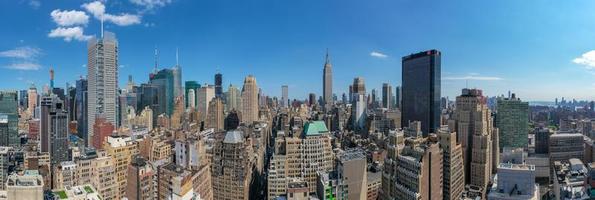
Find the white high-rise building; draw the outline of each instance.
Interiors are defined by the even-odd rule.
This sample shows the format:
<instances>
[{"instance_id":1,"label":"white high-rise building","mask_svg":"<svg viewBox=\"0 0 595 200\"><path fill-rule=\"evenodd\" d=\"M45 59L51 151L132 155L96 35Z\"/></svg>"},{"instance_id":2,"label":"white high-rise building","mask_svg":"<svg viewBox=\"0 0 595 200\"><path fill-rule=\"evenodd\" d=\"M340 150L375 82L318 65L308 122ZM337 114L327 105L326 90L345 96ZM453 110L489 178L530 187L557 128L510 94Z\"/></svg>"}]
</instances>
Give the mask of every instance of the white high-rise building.
<instances>
[{"instance_id":1,"label":"white high-rise building","mask_svg":"<svg viewBox=\"0 0 595 200\"><path fill-rule=\"evenodd\" d=\"M215 90L214 86L205 84L200 88L198 89L197 96L197 100L198 104L196 106L197 109L200 113L201 119L206 119L206 115L208 114L208 107L210 102L215 96Z\"/></svg>"},{"instance_id":2,"label":"white high-rise building","mask_svg":"<svg viewBox=\"0 0 595 200\"><path fill-rule=\"evenodd\" d=\"M116 119L116 104L118 80L118 42L114 34L110 32L105 32L101 38L92 38L88 43L88 63L87 65L88 71L88 127L92 127L93 127L96 117L100 115L112 124L117 125ZM93 129L91 128L88 130L89 140L93 137ZM91 140L87 142L91 145Z\"/></svg>"},{"instance_id":3,"label":"white high-rise building","mask_svg":"<svg viewBox=\"0 0 595 200\"><path fill-rule=\"evenodd\" d=\"M196 94L194 89L189 89L188 92L188 97L187 95L188 103L188 108L196 108Z\"/></svg>"},{"instance_id":4,"label":"white high-rise building","mask_svg":"<svg viewBox=\"0 0 595 200\"><path fill-rule=\"evenodd\" d=\"M366 110L367 104L366 99L364 94L358 94L354 95L354 101L352 114L353 116L353 126L359 129L363 129L365 127L366 119Z\"/></svg>"},{"instance_id":5,"label":"white high-rise building","mask_svg":"<svg viewBox=\"0 0 595 200\"><path fill-rule=\"evenodd\" d=\"M227 111L235 110L237 111L241 111L242 109L241 110L242 103L240 90L235 86L230 84L229 88L228 86L228 91L226 97L227 105Z\"/></svg>"}]
</instances>

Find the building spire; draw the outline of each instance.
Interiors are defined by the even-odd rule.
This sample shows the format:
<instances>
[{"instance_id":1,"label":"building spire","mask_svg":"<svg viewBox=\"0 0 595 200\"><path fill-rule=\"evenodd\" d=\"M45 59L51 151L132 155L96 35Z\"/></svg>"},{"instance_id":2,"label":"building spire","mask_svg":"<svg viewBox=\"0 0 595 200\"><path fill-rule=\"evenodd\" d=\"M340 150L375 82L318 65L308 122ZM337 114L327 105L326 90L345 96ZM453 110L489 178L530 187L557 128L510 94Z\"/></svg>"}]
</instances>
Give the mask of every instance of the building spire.
<instances>
[{"instance_id":1,"label":"building spire","mask_svg":"<svg viewBox=\"0 0 595 200\"><path fill-rule=\"evenodd\" d=\"M105 37L104 36L104 14L102 14L101 17L101 38Z\"/></svg>"},{"instance_id":2,"label":"building spire","mask_svg":"<svg viewBox=\"0 0 595 200\"><path fill-rule=\"evenodd\" d=\"M326 50L325 63L326 64L330 64L329 52L328 47Z\"/></svg>"},{"instance_id":3,"label":"building spire","mask_svg":"<svg viewBox=\"0 0 595 200\"><path fill-rule=\"evenodd\" d=\"M176 66L179 66L179 59L178 48L176 48Z\"/></svg>"},{"instance_id":4,"label":"building spire","mask_svg":"<svg viewBox=\"0 0 595 200\"><path fill-rule=\"evenodd\" d=\"M154 73L157 73L158 69L157 71L158 67L158 51L157 47L155 47L154 52L154 62L155 60L154 69Z\"/></svg>"}]
</instances>

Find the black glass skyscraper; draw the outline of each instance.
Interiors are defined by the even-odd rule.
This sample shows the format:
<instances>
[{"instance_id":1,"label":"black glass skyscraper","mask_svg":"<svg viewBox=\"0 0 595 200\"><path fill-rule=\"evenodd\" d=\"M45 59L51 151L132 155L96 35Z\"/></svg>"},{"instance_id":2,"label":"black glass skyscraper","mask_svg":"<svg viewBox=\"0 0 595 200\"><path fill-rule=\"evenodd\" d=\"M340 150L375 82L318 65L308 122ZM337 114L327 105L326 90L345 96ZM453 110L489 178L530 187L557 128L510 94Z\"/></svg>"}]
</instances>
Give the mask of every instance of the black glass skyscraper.
<instances>
[{"instance_id":1,"label":"black glass skyscraper","mask_svg":"<svg viewBox=\"0 0 595 200\"><path fill-rule=\"evenodd\" d=\"M77 131L80 137L84 139L86 146L89 140L88 133L87 115L88 93L87 91L88 87L88 83L87 79L82 78L78 80L77 79L76 84L75 105L73 109L76 114L77 127Z\"/></svg>"},{"instance_id":2,"label":"black glass skyscraper","mask_svg":"<svg viewBox=\"0 0 595 200\"><path fill-rule=\"evenodd\" d=\"M221 73L217 73L216 75L215 73L215 96L221 98L223 97L222 80L222 75Z\"/></svg>"},{"instance_id":3,"label":"black glass skyscraper","mask_svg":"<svg viewBox=\"0 0 595 200\"><path fill-rule=\"evenodd\" d=\"M430 50L406 56L402 58L402 124L406 125L411 121L420 121L424 137L430 133L434 133L440 125L441 74L441 53L437 50Z\"/></svg>"}]
</instances>

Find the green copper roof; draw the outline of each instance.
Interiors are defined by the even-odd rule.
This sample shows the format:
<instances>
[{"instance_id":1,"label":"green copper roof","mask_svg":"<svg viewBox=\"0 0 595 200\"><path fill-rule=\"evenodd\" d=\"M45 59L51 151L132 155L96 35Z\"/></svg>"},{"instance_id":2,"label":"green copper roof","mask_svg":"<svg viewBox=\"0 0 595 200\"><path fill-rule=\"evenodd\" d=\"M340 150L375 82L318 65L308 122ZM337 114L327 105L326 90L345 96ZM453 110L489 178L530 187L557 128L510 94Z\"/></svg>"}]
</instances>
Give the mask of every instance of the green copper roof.
<instances>
[{"instance_id":1,"label":"green copper roof","mask_svg":"<svg viewBox=\"0 0 595 200\"><path fill-rule=\"evenodd\" d=\"M313 121L311 122L307 122L304 127L304 135L307 136L320 135L329 132L324 122L322 121Z\"/></svg>"}]
</instances>

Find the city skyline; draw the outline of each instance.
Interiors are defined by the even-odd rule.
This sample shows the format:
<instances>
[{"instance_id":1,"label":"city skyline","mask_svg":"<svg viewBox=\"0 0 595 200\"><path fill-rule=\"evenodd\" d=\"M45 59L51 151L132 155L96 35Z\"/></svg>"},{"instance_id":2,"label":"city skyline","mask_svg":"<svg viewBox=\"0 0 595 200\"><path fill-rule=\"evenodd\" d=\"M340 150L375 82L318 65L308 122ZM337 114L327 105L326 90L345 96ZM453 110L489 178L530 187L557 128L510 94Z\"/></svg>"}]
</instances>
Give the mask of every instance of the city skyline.
<instances>
[{"instance_id":1,"label":"city skyline","mask_svg":"<svg viewBox=\"0 0 595 200\"><path fill-rule=\"evenodd\" d=\"M176 66L176 49L179 49L179 63L184 70L183 81L194 80L200 83L214 84L213 75L218 72L223 74L223 86L241 85L244 77L252 73L259 81L259 85L267 95L281 97L280 85L289 85L289 99L306 99L310 92L322 97L322 83L318 75L324 62L327 47L333 64L333 91L339 97L347 91L353 77L364 77L369 88L380 89L385 82L395 86L401 85L401 57L429 49L438 49L443 53L442 94L454 99L462 87L481 88L488 97L503 94L511 90L524 100L553 100L560 97L594 100L593 62L589 38L595 27L587 23L590 16L595 15L587 9L593 2L551 5L537 3L508 1L485 3L438 2L434 5L427 2L379 2L372 4L349 2L258 2L254 3L222 2L159 1L151 3L134 1L110 2L58 2L54 4L34 0L18 2L2 2L1 26L8 28L0 45L0 78L6 80L1 87L7 89L26 89L31 81L40 89L49 82L49 69L54 67L56 87L64 87L66 82L74 85L79 76L86 74L86 41L92 35L100 36L100 21L97 14L104 13L105 29L115 33L121 44L118 81L120 88L124 88L128 75L132 75L136 83L146 82L155 62L154 49L159 49L159 69ZM571 30L553 30L548 27L561 27L572 26ZM23 23L8 17L14 14L29 23ZM558 9L573 10L573 14L557 13ZM75 27L79 27L82 34L77 35ZM277 20L267 16L281 16ZM322 11L334 8L332 13ZM54 31L68 29L60 34Z\"/></svg>"}]
</instances>

